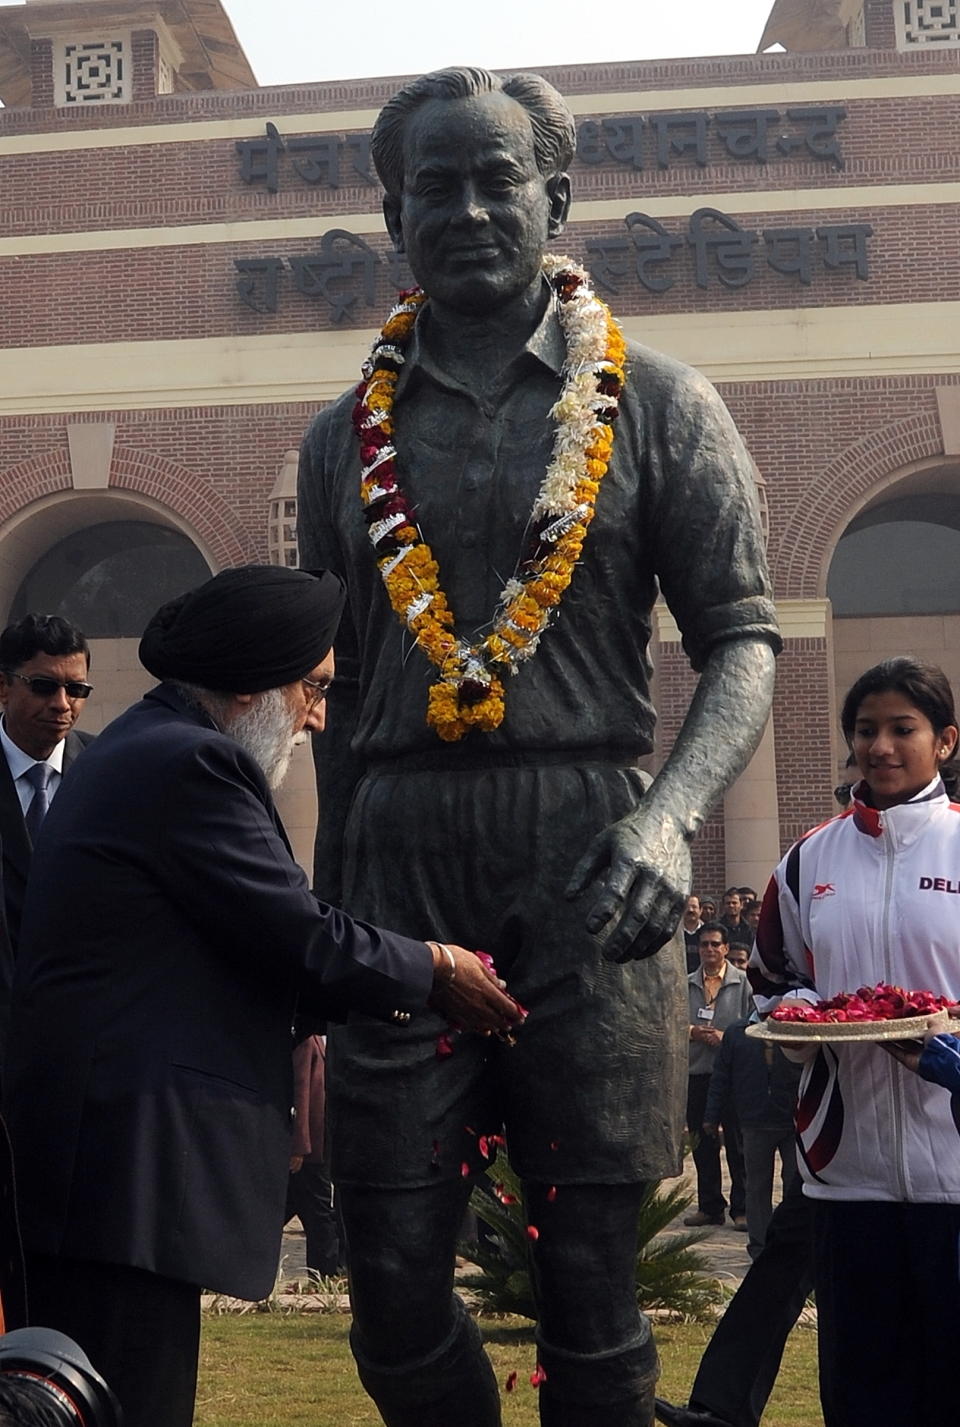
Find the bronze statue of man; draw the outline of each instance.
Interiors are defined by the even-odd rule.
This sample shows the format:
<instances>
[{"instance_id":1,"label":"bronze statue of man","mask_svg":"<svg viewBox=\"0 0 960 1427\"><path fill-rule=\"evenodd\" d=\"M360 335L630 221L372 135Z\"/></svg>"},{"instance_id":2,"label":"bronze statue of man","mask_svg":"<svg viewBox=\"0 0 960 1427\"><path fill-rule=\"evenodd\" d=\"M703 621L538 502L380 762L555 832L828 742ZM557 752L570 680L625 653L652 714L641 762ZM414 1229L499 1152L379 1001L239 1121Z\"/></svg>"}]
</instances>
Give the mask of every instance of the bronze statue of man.
<instances>
[{"instance_id":1,"label":"bronze statue of man","mask_svg":"<svg viewBox=\"0 0 960 1427\"><path fill-rule=\"evenodd\" d=\"M362 1379L389 1427L497 1427L498 1390L475 1328L452 1293L455 1244L472 1184L500 1132L524 1187L539 1316L540 1414L545 1427L649 1427L657 1353L635 1298L636 1208L648 1182L678 1173L686 1073L684 946L671 939L690 887L690 842L712 805L748 762L769 713L777 638L750 460L718 395L695 371L620 337L576 267L543 256L567 218L574 121L557 92L539 77L460 69L430 74L404 87L381 111L371 142L389 231L427 297L409 296L387 323L367 383L318 415L304 442L300 487L300 559L339 571L349 586L329 728L316 747L322 817L315 890L361 916L418 936L427 929L487 952L529 1015L515 1043L452 1034L433 1017L386 1029L357 1017L334 1033L330 1082L334 1169L349 1240L354 1317L352 1341ZM654 739L647 650L659 580L700 681L674 749L653 784L637 766Z\"/></svg>"}]
</instances>

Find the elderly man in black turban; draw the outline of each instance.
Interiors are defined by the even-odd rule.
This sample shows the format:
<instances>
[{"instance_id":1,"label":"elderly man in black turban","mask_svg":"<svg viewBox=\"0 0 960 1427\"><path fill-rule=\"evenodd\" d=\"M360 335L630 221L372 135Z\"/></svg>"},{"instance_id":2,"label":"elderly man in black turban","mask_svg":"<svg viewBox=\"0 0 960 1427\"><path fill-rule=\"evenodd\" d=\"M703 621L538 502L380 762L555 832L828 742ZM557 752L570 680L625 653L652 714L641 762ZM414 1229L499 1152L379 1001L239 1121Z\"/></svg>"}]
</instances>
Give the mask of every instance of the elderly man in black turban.
<instances>
[{"instance_id":1,"label":"elderly man in black turban","mask_svg":"<svg viewBox=\"0 0 960 1427\"><path fill-rule=\"evenodd\" d=\"M350 1011L400 1024L429 1006L468 1031L505 1033L521 1013L477 957L462 948L393 935L317 901L292 856L272 799L299 736L322 731L343 589L336 575L254 566L224 572L158 611L140 643L141 662L162 682L103 732L49 812L33 858L16 981L6 1104L17 1163L31 1320L76 1338L122 1401L126 1427L189 1427L194 1409L201 1287L249 1299L263 1298L274 1284L283 1222L290 1140L293 1017L338 1018Z\"/></svg>"}]
</instances>

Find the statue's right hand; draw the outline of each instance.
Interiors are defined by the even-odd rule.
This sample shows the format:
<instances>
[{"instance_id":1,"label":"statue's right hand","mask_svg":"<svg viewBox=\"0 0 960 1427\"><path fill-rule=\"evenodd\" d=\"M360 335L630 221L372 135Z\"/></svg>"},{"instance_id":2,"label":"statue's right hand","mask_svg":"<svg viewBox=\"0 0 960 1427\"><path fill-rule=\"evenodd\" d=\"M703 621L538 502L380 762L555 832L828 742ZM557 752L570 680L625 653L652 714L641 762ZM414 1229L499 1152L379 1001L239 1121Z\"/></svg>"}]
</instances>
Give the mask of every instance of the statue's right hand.
<instances>
[{"instance_id":1,"label":"statue's right hand","mask_svg":"<svg viewBox=\"0 0 960 1427\"><path fill-rule=\"evenodd\" d=\"M429 943L434 955L434 985L429 1001L430 1008L442 1016L452 1025L467 1031L483 1033L506 1033L520 1024L526 1013L505 990L505 983L486 967L476 954L460 946Z\"/></svg>"}]
</instances>

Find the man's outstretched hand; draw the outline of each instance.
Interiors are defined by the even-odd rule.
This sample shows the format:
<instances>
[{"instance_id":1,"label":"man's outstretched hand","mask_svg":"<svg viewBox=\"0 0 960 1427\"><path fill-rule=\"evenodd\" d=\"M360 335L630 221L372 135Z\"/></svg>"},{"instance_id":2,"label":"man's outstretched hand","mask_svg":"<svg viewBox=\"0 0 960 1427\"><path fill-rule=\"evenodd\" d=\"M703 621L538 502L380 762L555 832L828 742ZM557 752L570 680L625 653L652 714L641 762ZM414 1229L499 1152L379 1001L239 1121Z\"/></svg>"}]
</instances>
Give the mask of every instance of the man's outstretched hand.
<instances>
[{"instance_id":1,"label":"man's outstretched hand","mask_svg":"<svg viewBox=\"0 0 960 1427\"><path fill-rule=\"evenodd\" d=\"M594 895L586 917L587 929L602 942L604 958L620 963L647 958L669 942L677 928L691 884L692 870L689 844L681 826L667 815L658 815L652 802L645 802L636 812L598 834L574 870L565 894L572 899L590 890Z\"/></svg>"},{"instance_id":2,"label":"man's outstretched hand","mask_svg":"<svg viewBox=\"0 0 960 1427\"><path fill-rule=\"evenodd\" d=\"M513 997L505 992L505 984L475 953L456 945L429 943L434 954L434 984L428 1005L451 1025L467 1031L483 1033L507 1033L521 1023L526 1014Z\"/></svg>"}]
</instances>

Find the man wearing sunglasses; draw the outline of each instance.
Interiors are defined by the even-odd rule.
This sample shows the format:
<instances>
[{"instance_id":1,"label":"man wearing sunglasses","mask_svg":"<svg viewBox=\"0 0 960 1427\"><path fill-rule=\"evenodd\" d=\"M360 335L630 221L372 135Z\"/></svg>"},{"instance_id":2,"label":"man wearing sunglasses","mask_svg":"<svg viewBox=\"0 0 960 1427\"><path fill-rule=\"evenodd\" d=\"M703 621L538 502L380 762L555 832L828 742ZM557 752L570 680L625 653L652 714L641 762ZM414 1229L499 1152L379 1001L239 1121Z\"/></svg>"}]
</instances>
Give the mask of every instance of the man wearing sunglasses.
<instances>
[{"instance_id":1,"label":"man wearing sunglasses","mask_svg":"<svg viewBox=\"0 0 960 1427\"><path fill-rule=\"evenodd\" d=\"M12 951L16 954L26 882L36 835L63 778L93 736L74 730L92 688L88 681L90 652L82 631L56 615L30 614L7 626L0 637L0 703L3 709L0 732L0 836L2 840L3 900ZM0 1051L5 1047L12 966L0 967Z\"/></svg>"}]
</instances>

